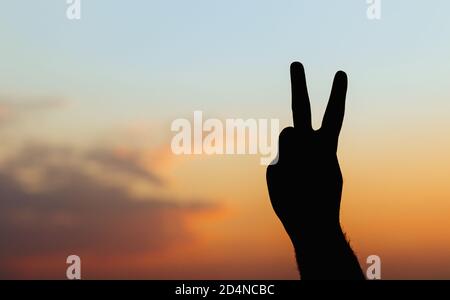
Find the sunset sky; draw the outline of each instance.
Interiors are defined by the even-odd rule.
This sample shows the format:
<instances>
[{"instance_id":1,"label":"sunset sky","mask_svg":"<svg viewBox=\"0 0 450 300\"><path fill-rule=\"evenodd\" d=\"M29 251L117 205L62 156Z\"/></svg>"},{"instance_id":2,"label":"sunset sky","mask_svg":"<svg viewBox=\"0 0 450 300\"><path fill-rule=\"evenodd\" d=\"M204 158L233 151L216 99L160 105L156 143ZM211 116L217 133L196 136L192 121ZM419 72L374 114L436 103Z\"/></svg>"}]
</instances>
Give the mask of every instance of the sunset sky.
<instances>
[{"instance_id":1,"label":"sunset sky","mask_svg":"<svg viewBox=\"0 0 450 300\"><path fill-rule=\"evenodd\" d=\"M270 205L265 179L265 167L260 165L259 155L174 155L171 151L171 122L178 118L192 119L193 112L200 109L207 118L279 118L282 127L291 125L289 64L300 60L305 66L315 128L319 127L335 71L345 70L349 78L347 108L338 151L344 182L341 210L342 225L365 271L367 255L380 255L383 279L450 279L450 25L448 1L383 1L380 21L366 18L366 0L267 1L255 0L199 1L142 1L82 0L82 20L67 20L65 0L12 0L1 3L0 14L0 279L65 279L67 255L76 254L82 258L82 278L197 279L298 279L293 250L288 237Z\"/></svg>"}]
</instances>

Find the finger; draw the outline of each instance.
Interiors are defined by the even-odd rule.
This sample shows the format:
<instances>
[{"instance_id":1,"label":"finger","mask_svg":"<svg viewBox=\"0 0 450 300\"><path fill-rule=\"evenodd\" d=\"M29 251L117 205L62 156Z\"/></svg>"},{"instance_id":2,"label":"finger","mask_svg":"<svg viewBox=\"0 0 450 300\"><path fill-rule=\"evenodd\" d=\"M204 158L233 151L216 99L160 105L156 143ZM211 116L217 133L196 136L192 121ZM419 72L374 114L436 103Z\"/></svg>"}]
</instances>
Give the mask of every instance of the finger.
<instances>
[{"instance_id":1,"label":"finger","mask_svg":"<svg viewBox=\"0 0 450 300\"><path fill-rule=\"evenodd\" d=\"M337 142L342 125L344 116L346 95L348 82L346 72L340 71L336 73L333 84L330 97L325 113L322 123L321 131L325 133L333 142Z\"/></svg>"},{"instance_id":2,"label":"finger","mask_svg":"<svg viewBox=\"0 0 450 300\"><path fill-rule=\"evenodd\" d=\"M297 141L296 134L296 130L292 127L285 127L280 134L279 139L278 162L283 161L292 161L294 154L295 156L295 152L296 146L293 144Z\"/></svg>"},{"instance_id":3,"label":"finger","mask_svg":"<svg viewBox=\"0 0 450 300\"><path fill-rule=\"evenodd\" d=\"M292 99L292 103L293 119L294 127L301 131L308 131L312 130L311 119L311 111L309 98L307 89L305 73L304 68L302 64L297 62L292 63L290 68L291 78Z\"/></svg>"}]
</instances>

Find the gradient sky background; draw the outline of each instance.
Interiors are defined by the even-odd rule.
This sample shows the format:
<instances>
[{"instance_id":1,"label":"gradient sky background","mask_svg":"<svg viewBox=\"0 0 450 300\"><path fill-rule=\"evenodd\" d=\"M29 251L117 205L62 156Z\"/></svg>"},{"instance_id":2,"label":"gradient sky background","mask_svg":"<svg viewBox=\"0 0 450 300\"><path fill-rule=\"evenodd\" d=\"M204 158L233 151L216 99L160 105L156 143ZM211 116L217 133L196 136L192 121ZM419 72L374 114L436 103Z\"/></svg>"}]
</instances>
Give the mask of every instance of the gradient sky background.
<instances>
[{"instance_id":1,"label":"gradient sky background","mask_svg":"<svg viewBox=\"0 0 450 300\"><path fill-rule=\"evenodd\" d=\"M367 255L376 254L382 258L382 278L450 278L450 26L448 1L382 1L381 21L369 21L366 16L367 5L365 0L337 1L143 1L82 0L82 21L68 21L65 15L67 4L62 0L2 0L0 14L0 223L0 278L65 278L66 256L74 253L82 257L82 278L174 278L289 279L298 277L291 243L270 206L265 181L265 168L259 164L259 156L174 156L170 151L170 123L176 118L192 118L193 110L202 110L206 117L229 118L279 118L283 126L291 125L289 67L291 61L298 60L305 64L315 127L319 126L328 97L334 73L340 69L347 71L349 82L346 115L340 141L339 156L345 180L341 214L343 226L364 267Z\"/></svg>"}]
</instances>

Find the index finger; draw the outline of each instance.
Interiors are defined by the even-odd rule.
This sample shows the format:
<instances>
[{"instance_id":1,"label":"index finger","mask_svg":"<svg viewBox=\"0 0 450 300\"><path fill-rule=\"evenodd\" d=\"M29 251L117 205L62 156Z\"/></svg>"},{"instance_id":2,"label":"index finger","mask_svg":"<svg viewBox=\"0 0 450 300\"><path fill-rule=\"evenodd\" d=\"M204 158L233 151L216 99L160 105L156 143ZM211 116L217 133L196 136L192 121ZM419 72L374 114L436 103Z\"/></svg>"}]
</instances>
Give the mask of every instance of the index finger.
<instances>
[{"instance_id":1,"label":"index finger","mask_svg":"<svg viewBox=\"0 0 450 300\"><path fill-rule=\"evenodd\" d=\"M291 78L292 99L292 103L293 119L294 127L299 129L302 131L307 131L312 130L311 119L311 111L309 98L307 89L305 73L304 68L302 64L298 62L295 62L291 64L290 70Z\"/></svg>"}]
</instances>

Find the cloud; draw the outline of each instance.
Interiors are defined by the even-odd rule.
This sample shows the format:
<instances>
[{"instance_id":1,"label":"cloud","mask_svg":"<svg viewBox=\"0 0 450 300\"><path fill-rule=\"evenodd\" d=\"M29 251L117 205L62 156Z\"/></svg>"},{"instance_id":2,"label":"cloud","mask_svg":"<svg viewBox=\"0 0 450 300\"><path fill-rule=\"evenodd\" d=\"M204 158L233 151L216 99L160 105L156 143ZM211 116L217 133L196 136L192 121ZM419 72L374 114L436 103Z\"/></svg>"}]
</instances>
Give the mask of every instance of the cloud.
<instances>
[{"instance_id":1,"label":"cloud","mask_svg":"<svg viewBox=\"0 0 450 300\"><path fill-rule=\"evenodd\" d=\"M55 97L24 97L10 96L0 95L0 123L4 123L15 120L21 117L25 114L31 112L35 113L36 112L46 111L52 109L58 109L66 106L68 103L67 101L61 98Z\"/></svg>"},{"instance_id":2,"label":"cloud","mask_svg":"<svg viewBox=\"0 0 450 300\"><path fill-rule=\"evenodd\" d=\"M41 189L50 186L63 182L70 181L67 177L70 170L77 170L77 172L83 172L85 176L94 177L92 180L100 181L112 173L124 180L130 180L130 177L142 180L150 185L162 186L166 181L153 170L147 166L147 162L142 162L142 154L139 150L115 147L90 148L86 150L80 150L69 146L53 145L44 143L34 142L28 144L15 152L14 156L8 159L2 167L5 172L19 176L19 181L30 181L34 180L41 185ZM87 167L93 166L98 170L95 175ZM39 175L32 178L27 175Z\"/></svg>"},{"instance_id":3,"label":"cloud","mask_svg":"<svg viewBox=\"0 0 450 300\"><path fill-rule=\"evenodd\" d=\"M38 97L34 96L10 96L0 95L0 105L9 107L13 108L17 111L24 112L30 111L45 110L67 106L68 102L63 99L59 97L49 96L42 96Z\"/></svg>"},{"instance_id":4,"label":"cloud","mask_svg":"<svg viewBox=\"0 0 450 300\"><path fill-rule=\"evenodd\" d=\"M10 119L12 116L10 107L8 105L4 105L2 102L0 105L0 122L4 122Z\"/></svg>"},{"instance_id":5,"label":"cloud","mask_svg":"<svg viewBox=\"0 0 450 300\"><path fill-rule=\"evenodd\" d=\"M195 241L195 235L187 224L186 218L201 212L215 211L218 207L209 201L153 197L137 200L121 187L108 185L84 171L85 158L97 160L104 164L112 164L116 172L130 172L151 178L157 175L150 175L137 167L124 158L118 159L105 150L90 150L87 155L69 147L56 147L41 145L29 145L20 151L5 164L0 172L0 267L2 271L0 276L8 279L8 274L15 274L15 264L28 257L47 257L64 253L76 253L82 255L126 257L138 253L154 253ZM33 189L32 180L23 180L24 174L38 182L39 189Z\"/></svg>"},{"instance_id":6,"label":"cloud","mask_svg":"<svg viewBox=\"0 0 450 300\"><path fill-rule=\"evenodd\" d=\"M117 149L112 151L109 149L95 149L90 151L86 154L86 158L92 160L109 168L113 171L125 172L129 174L137 176L150 181L155 184L161 185L165 182L161 177L157 175L152 171L144 167L140 162L140 158L138 152L121 149Z\"/></svg>"}]
</instances>

